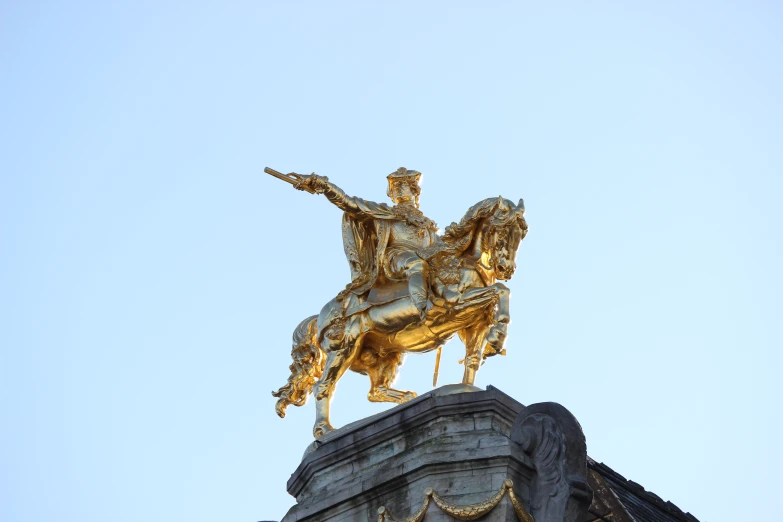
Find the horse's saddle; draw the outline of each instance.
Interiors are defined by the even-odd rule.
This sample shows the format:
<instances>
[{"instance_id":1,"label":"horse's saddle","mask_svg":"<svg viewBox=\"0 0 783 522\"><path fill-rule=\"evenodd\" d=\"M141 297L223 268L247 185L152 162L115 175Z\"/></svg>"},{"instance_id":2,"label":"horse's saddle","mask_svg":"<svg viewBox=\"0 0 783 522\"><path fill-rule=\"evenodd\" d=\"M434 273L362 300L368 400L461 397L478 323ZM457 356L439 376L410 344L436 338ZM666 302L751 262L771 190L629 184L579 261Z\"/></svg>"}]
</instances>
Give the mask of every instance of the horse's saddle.
<instances>
[{"instance_id":1,"label":"horse's saddle","mask_svg":"<svg viewBox=\"0 0 783 522\"><path fill-rule=\"evenodd\" d=\"M360 312L372 307L392 302L410 296L407 281L387 281L375 285L363 299L352 294L350 299L345 309L345 313L346 317Z\"/></svg>"},{"instance_id":2,"label":"horse's saddle","mask_svg":"<svg viewBox=\"0 0 783 522\"><path fill-rule=\"evenodd\" d=\"M409 297L409 289L407 281L388 281L378 286L372 288L368 294L367 301L370 305L378 305L387 303L405 297Z\"/></svg>"}]
</instances>

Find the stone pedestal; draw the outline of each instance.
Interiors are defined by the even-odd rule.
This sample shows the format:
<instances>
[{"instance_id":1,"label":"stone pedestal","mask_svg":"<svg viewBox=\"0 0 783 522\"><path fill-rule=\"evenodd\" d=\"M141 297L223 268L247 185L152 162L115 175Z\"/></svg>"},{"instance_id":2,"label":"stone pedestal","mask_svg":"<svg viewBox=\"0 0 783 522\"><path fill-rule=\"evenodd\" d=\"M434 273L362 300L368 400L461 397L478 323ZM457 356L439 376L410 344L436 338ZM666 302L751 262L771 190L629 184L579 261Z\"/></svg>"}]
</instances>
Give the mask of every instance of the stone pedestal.
<instances>
[{"instance_id":1,"label":"stone pedestal","mask_svg":"<svg viewBox=\"0 0 783 522\"><path fill-rule=\"evenodd\" d=\"M582 522L593 495L586 482L587 460L584 437L576 420L566 409L552 402L526 407L492 386L485 390L453 384L437 389L401 406L344 427L314 442L287 484L288 491L297 501L282 522L362 522L415 520L429 522L464 520L530 522L526 510L539 522ZM466 509L454 511L459 505Z\"/></svg>"}]
</instances>

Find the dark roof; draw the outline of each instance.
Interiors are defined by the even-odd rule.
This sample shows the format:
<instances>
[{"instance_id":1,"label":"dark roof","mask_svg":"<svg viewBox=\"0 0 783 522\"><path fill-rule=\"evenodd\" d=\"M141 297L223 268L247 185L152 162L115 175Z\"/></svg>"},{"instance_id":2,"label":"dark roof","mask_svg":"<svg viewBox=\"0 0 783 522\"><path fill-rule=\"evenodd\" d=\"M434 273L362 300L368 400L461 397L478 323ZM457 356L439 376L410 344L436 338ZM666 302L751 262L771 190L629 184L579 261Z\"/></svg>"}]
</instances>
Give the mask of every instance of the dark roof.
<instances>
[{"instance_id":1,"label":"dark roof","mask_svg":"<svg viewBox=\"0 0 783 522\"><path fill-rule=\"evenodd\" d=\"M665 501L653 493L645 490L640 484L626 479L621 475L602 463L597 463L588 457L588 465L590 469L600 476L622 506L633 519L638 522L699 522L694 516L685 512L669 501ZM617 521L623 517L616 517Z\"/></svg>"}]
</instances>

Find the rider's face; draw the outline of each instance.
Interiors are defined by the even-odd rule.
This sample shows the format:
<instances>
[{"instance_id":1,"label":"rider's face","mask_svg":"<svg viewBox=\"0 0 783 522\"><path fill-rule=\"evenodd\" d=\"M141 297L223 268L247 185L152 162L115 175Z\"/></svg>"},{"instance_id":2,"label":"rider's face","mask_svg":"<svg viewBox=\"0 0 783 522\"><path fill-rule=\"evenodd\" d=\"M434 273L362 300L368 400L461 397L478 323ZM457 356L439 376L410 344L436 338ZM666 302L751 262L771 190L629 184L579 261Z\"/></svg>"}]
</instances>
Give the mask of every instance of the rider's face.
<instances>
[{"instance_id":1,"label":"rider's face","mask_svg":"<svg viewBox=\"0 0 783 522\"><path fill-rule=\"evenodd\" d=\"M401 181L393 184L392 191L392 201L396 204L400 204L408 202L416 203L416 196L412 188L408 182Z\"/></svg>"}]
</instances>

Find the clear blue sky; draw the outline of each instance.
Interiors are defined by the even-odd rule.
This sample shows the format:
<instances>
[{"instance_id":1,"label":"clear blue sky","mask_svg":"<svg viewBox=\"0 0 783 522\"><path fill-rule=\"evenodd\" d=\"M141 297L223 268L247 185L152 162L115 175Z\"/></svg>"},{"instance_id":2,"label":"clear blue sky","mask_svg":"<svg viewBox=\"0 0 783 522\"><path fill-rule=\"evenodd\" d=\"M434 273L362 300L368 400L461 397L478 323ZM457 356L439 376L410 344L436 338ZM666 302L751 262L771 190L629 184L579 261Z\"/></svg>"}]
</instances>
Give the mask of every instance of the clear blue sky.
<instances>
[{"instance_id":1,"label":"clear blue sky","mask_svg":"<svg viewBox=\"0 0 783 522\"><path fill-rule=\"evenodd\" d=\"M340 241L340 212L322 198L302 193L262 173L263 167L327 175L350 194L383 202L386 174L402 165L424 172L422 210L444 227L481 198L498 195L526 201L530 231L518 254L519 271L511 282L513 322L507 358L488 361L476 384L492 384L524 403L559 401L576 415L585 430L590 455L705 521L771 520L778 515L781 480L781 345L783 145L783 9L777 2L496 2L491 9L461 2L395 3L192 2L4 2L0 10L0 521L146 522L279 520L293 502L284 488L311 436L313 402L278 420L270 392L285 383L292 329L342 288L349 276ZM367 378L352 373L340 383L333 407L338 426L387 408L366 402ZM422 393L429 390L434 354L408 357L398 385ZM462 346L455 340L443 351L442 382L459 381Z\"/></svg>"}]
</instances>

